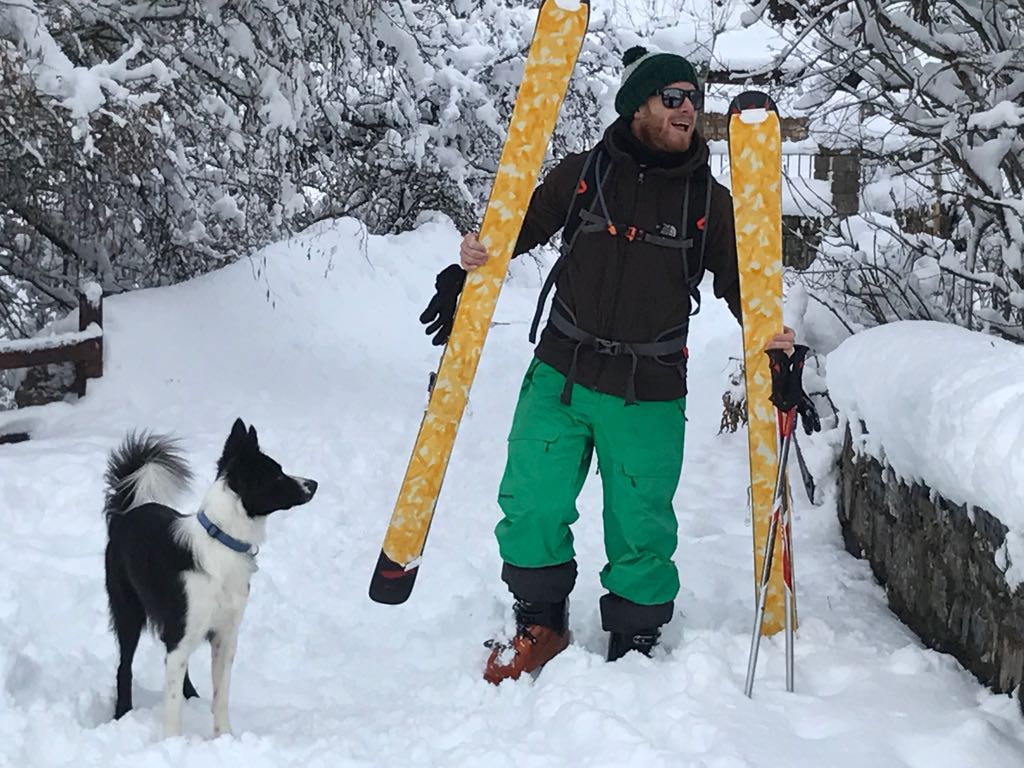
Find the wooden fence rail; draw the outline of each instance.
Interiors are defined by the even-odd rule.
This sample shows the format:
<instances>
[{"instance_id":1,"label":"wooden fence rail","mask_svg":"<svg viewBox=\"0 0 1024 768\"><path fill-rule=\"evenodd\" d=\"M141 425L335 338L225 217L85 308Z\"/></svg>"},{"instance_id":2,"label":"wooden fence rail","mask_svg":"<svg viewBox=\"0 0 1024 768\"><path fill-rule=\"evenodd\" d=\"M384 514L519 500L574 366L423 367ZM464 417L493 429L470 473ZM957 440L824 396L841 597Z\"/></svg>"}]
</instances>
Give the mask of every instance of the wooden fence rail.
<instances>
[{"instance_id":1,"label":"wooden fence rail","mask_svg":"<svg viewBox=\"0 0 1024 768\"><path fill-rule=\"evenodd\" d=\"M101 377L103 373L103 315L102 294L97 289L79 293L79 331L28 339L0 341L0 370L16 369L63 363L74 363L75 375L72 391L81 397L85 395L87 380Z\"/></svg>"}]
</instances>

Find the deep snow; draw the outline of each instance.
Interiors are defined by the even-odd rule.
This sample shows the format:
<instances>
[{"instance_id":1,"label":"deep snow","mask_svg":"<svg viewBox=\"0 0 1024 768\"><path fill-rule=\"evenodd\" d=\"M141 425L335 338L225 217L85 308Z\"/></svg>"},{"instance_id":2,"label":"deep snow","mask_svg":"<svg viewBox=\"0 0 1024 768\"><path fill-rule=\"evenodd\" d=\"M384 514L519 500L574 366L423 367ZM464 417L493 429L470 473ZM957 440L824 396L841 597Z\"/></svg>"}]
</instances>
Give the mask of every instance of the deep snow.
<instances>
[{"instance_id":1,"label":"deep snow","mask_svg":"<svg viewBox=\"0 0 1024 768\"><path fill-rule=\"evenodd\" d=\"M326 222L290 242L190 283L110 298L105 304L106 373L81 401L0 414L0 429L18 424L32 429L32 441L0 447L0 764L15 766L394 766L648 766L834 768L1004 768L1024 760L1024 727L1015 700L989 693L949 657L928 650L890 614L867 566L843 551L827 475L835 432L804 442L827 498L812 508L796 487L795 545L799 609L796 693L786 694L781 637L763 642L753 701L742 694L753 608L752 539L746 509L746 440L744 434L717 435L728 358L739 356L741 334L722 303L709 298L692 328L688 442L677 506L681 522L680 564L684 585L660 655L606 664L597 608L602 557L598 478L584 488L576 536L580 574L570 617L575 643L535 679L493 687L481 681L485 639L510 626L511 616L492 533L499 514L495 499L519 379L532 353L525 336L544 270L528 257L515 263L485 350L412 598L402 606L375 605L367 597L368 584L424 403L428 372L438 359L416 318L432 292L434 273L456 258L458 234L441 218L401 236L370 237L353 221ZM120 722L111 721L116 650L107 626L103 576L102 476L106 454L129 428L148 427L181 435L199 477L190 502L198 502L234 417L255 423L265 448L290 470L322 483L313 503L272 517L241 635L230 702L235 736L211 740L209 653L204 648L193 657L193 677L203 698L187 703L184 738L160 740L162 652L145 637L135 663L137 709Z\"/></svg>"}]
</instances>

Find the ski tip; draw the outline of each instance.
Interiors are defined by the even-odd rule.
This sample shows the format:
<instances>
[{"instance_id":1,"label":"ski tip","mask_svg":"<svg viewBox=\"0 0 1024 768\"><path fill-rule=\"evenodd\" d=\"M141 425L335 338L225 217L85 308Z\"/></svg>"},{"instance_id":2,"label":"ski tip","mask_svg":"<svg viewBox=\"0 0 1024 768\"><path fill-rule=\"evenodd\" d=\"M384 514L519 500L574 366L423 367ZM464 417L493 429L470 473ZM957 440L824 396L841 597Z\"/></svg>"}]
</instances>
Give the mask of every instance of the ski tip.
<instances>
[{"instance_id":1,"label":"ski tip","mask_svg":"<svg viewBox=\"0 0 1024 768\"><path fill-rule=\"evenodd\" d=\"M573 12L577 12L583 9L589 10L590 0L551 0L555 6L562 10Z\"/></svg>"},{"instance_id":2,"label":"ski tip","mask_svg":"<svg viewBox=\"0 0 1024 768\"><path fill-rule=\"evenodd\" d=\"M410 597L418 570L418 565L407 569L391 560L382 549L372 578L369 590L369 597L375 602L384 604L395 605L403 603Z\"/></svg>"},{"instance_id":3,"label":"ski tip","mask_svg":"<svg viewBox=\"0 0 1024 768\"><path fill-rule=\"evenodd\" d=\"M730 114L737 114L743 111L753 109L762 109L778 113L776 105L772 98L766 93L760 91L750 90L742 93L737 96L731 101L728 112Z\"/></svg>"}]
</instances>

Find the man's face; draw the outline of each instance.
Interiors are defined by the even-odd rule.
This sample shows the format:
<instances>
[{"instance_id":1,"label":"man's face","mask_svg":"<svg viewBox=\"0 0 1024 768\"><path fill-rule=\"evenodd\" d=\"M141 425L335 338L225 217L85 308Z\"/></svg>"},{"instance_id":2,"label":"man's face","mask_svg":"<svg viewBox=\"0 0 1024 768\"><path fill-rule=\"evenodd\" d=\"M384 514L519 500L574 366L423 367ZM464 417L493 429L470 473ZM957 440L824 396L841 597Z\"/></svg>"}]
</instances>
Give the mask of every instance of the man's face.
<instances>
[{"instance_id":1,"label":"man's face","mask_svg":"<svg viewBox=\"0 0 1024 768\"><path fill-rule=\"evenodd\" d=\"M631 125L632 131L637 138L654 149L669 152L685 152L690 146L695 128L696 111L691 100L687 98L677 107L670 109L663 104L660 93L655 93L642 104L635 114ZM695 85L687 81L680 81L669 84L666 88L695 89Z\"/></svg>"}]
</instances>

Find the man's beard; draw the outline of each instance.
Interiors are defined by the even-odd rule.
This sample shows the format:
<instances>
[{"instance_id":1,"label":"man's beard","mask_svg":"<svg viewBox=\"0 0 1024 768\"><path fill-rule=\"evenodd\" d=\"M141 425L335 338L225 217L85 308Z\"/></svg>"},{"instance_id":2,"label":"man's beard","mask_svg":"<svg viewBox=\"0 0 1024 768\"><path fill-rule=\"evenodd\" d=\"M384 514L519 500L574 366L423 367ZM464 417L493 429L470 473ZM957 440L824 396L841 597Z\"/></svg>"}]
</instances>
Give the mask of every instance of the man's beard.
<instances>
[{"instance_id":1,"label":"man's beard","mask_svg":"<svg viewBox=\"0 0 1024 768\"><path fill-rule=\"evenodd\" d=\"M645 121L639 125L639 139L648 146L659 151L679 153L687 151L692 143L692 128L688 133L675 135L675 142L665 140L663 126ZM670 136L676 133L670 124L667 129Z\"/></svg>"}]
</instances>

